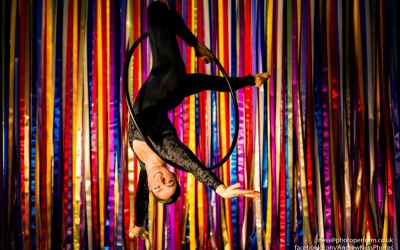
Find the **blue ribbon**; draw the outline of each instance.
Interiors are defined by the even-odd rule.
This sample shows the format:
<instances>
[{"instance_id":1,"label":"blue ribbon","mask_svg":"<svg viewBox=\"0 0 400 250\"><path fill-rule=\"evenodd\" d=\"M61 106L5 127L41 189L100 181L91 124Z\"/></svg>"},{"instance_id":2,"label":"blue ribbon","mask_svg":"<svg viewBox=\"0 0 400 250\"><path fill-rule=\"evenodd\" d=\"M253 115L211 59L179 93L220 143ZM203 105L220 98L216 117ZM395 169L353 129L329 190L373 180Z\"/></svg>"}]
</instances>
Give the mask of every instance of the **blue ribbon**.
<instances>
[{"instance_id":1,"label":"blue ribbon","mask_svg":"<svg viewBox=\"0 0 400 250\"><path fill-rule=\"evenodd\" d=\"M53 124L54 128L53 132L54 152L54 162L53 181L54 185L53 190L52 224L51 226L52 236L52 248L57 248L61 242L62 228L62 211L62 197L61 193L62 173L62 124L61 120L62 106L62 61L63 27L63 0L58 0L56 6L56 55L55 68L56 66L55 77L54 116Z\"/></svg>"},{"instance_id":2,"label":"blue ribbon","mask_svg":"<svg viewBox=\"0 0 400 250\"><path fill-rule=\"evenodd\" d=\"M34 20L36 20L32 26L34 37L35 45L34 43L32 54L32 58L37 60L32 64L32 72L31 95L30 137L30 186L30 194L29 192L30 200L30 226L31 244L32 248L36 248L37 243L36 240L36 221L35 186L36 153L37 133L37 128L36 121L37 113L38 91L37 91L39 83L41 80L41 56L42 52L41 50L42 18L41 14L42 6L42 0L37 0L39 1L33 3L34 9Z\"/></svg>"},{"instance_id":3,"label":"blue ribbon","mask_svg":"<svg viewBox=\"0 0 400 250\"><path fill-rule=\"evenodd\" d=\"M321 49L321 31L318 11L319 5L317 1L315 8L314 33L314 88L315 108L316 130L318 150L320 173L323 173L323 128L322 107L322 69L321 64L322 66ZM323 190L322 186L320 190ZM321 186L323 182L322 180Z\"/></svg>"},{"instance_id":4,"label":"blue ribbon","mask_svg":"<svg viewBox=\"0 0 400 250\"><path fill-rule=\"evenodd\" d=\"M119 194L119 201L117 224L117 229L116 250L123 250L123 208L124 194L123 190L124 178L124 162L122 156L123 149L122 148L122 133L121 129L118 129L117 142L117 148L118 166ZM119 4L118 15L116 15L116 23L120 22L119 26L115 28L119 34L115 37L119 37L119 41L114 43L117 45L119 44L120 56L118 64L119 68L119 75L115 77L117 81L116 86L118 86L118 90L122 89L123 80L122 82L123 69L124 68L120 66L124 63L125 54L125 50L126 10L126 0L120 0ZM120 91L116 91L116 100L120 100L120 104L122 101L123 95L120 95ZM118 128L122 128L122 121L118 118ZM118 117L121 117L120 110L118 108ZM118 48L117 46L116 52Z\"/></svg>"},{"instance_id":5,"label":"blue ribbon","mask_svg":"<svg viewBox=\"0 0 400 250\"><path fill-rule=\"evenodd\" d=\"M218 107L217 99L217 95L215 91L211 91L211 100L212 106L211 104L212 122L212 151L213 153L211 159L212 159L212 163L213 165L219 161L220 155L219 142L218 140L219 136L217 127L218 125L217 121L219 117L217 113ZM210 40L214 41L213 37L214 35L217 39L218 38L217 31L217 25L214 19L209 19L211 20L210 25L211 25ZM214 64L212 68L211 66L211 75L214 75L216 73L215 66ZM214 47L214 45L211 41L210 48L211 51L215 51ZM210 5L212 11L216 12L216 8L212 8L212 5ZM219 172L220 171L216 171L217 177Z\"/></svg>"},{"instance_id":6,"label":"blue ribbon","mask_svg":"<svg viewBox=\"0 0 400 250\"><path fill-rule=\"evenodd\" d=\"M231 38L232 36L231 45L231 49L230 72L232 76L237 76L237 57L236 50L237 46L236 39L236 34L237 34L235 25L231 25ZM238 228L238 201L236 197L231 199L232 218L233 238L236 239L240 238L240 231ZM237 183L237 174L238 176L237 169L237 147L232 153L231 158L231 165L230 170L231 183ZM233 138L235 129L235 115L234 117L235 110L233 106L231 106L231 122L230 120L231 128L231 138ZM232 23L236 22L236 0L232 0L230 18L231 18L230 22ZM239 241L235 240L233 243L235 249L240 249Z\"/></svg>"},{"instance_id":7,"label":"blue ribbon","mask_svg":"<svg viewBox=\"0 0 400 250\"><path fill-rule=\"evenodd\" d=\"M268 163L269 165L268 156L268 151L269 147L268 142L268 136L263 136L263 144L262 153L263 157L262 166L261 186L262 208L263 213L262 220L264 230L266 227L267 210L268 192ZM261 71L263 72L267 71L270 72L270 69L267 69L266 65L266 50L265 52L266 36L263 34L266 34L266 28L265 23L263 18L261 18L264 14L266 7L264 1L259 1L258 13L259 23L258 21L259 29L258 34L260 42L259 41L259 46L261 57ZM267 107L268 96L268 92L267 85L264 85L264 100L263 115L264 122L263 134L266 135L268 134L267 126L269 113Z\"/></svg>"},{"instance_id":8,"label":"blue ribbon","mask_svg":"<svg viewBox=\"0 0 400 250\"><path fill-rule=\"evenodd\" d=\"M6 161L7 151L7 147L5 143L7 139L6 134L5 134L7 130L5 126L3 130L3 127L0 134L0 153L0 161L5 164L0 164L0 201L3 204L7 204L7 177L7 169L8 161ZM4 122L4 127L7 123L7 118L6 120L8 109L6 105L6 94L4 94L9 92L5 90L9 84L1 84L0 89L0 96L5 96L0 102L3 108L0 108L0 118L1 122ZM1 33L2 38L0 43L3 53L2 58L9 58L9 48L8 50L9 42L9 36L10 32L6 29L9 27L5 24L5 30L3 29ZM7 230L6 227L7 223L2 223L0 227L0 248L6 245L6 234ZM5 83L9 83L9 77L8 75L9 71L5 64L0 64L0 69L2 73L2 79ZM6 218L7 205L2 205L0 208L0 221L5 222ZM4 1L0 4L2 9L9 10L10 1ZM9 21L10 17L7 15L11 12L5 11L4 18L2 15L2 20Z\"/></svg>"},{"instance_id":9,"label":"blue ribbon","mask_svg":"<svg viewBox=\"0 0 400 250\"><path fill-rule=\"evenodd\" d=\"M290 241L290 198L289 193L290 195L289 176L289 142L288 144L289 138L289 133L288 128L289 124L288 117L288 84L292 84L291 82L289 83L287 77L285 77L285 83L286 81L285 88L285 94L286 98L285 102L286 106L285 109L285 138L286 136L285 143L285 169L286 173L285 178L285 186L286 190L285 194L286 198L286 231L286 237L285 244L286 242L286 247L289 247ZM287 48L286 52L291 53L291 48ZM287 67L291 67L291 65L287 63ZM293 105L292 108L293 110Z\"/></svg>"},{"instance_id":10,"label":"blue ribbon","mask_svg":"<svg viewBox=\"0 0 400 250\"><path fill-rule=\"evenodd\" d=\"M93 52L94 46L94 28L95 8L96 8L94 0L88 0L88 7L87 28L87 42L86 47L87 45L87 57L88 65L87 63L88 77L88 90L89 104L92 104L93 98L92 99L93 85L93 60L94 54L93 56L94 50ZM89 117L90 127L92 127L92 113L93 109L92 105L89 105Z\"/></svg>"},{"instance_id":11,"label":"blue ribbon","mask_svg":"<svg viewBox=\"0 0 400 250\"><path fill-rule=\"evenodd\" d=\"M92 95L93 89L93 60L94 54L93 56L94 44L94 26L95 10L96 6L94 0L88 0L87 13L87 32L86 30L87 40L86 46L87 48L86 53L87 59L88 89L89 112L89 127L92 128L92 115L93 109L92 105L93 101ZM92 237L92 245L94 249L99 245L98 242L95 242L95 237ZM88 238L87 232L85 235L85 242ZM92 225L86 225L86 228L90 227ZM87 167L89 166L84 166ZM86 222L87 224L87 219Z\"/></svg>"},{"instance_id":12,"label":"blue ribbon","mask_svg":"<svg viewBox=\"0 0 400 250\"><path fill-rule=\"evenodd\" d=\"M4 134L3 141L1 142L2 148L4 144L3 153L3 157L4 169L1 169L4 174L2 181L4 177L3 185L1 190L5 192L2 194L3 199L1 209L6 210L0 215L5 216L2 221L6 222L0 227L4 229L4 233L1 237L5 240L2 240L2 245L6 246L8 238L9 232L9 219L7 216L8 212L8 199L9 201L8 192L8 180L9 170L8 166L9 162L8 155L9 151L8 144L8 132L9 126L8 122L9 110L9 84L10 79L9 72L9 67L4 66L4 79L6 84L2 84L4 96L3 105L3 109L4 111L2 119L4 123L4 130L2 131ZM3 41L2 37L2 48L5 47L4 52L4 58L9 59L10 57L10 36L9 25L5 25L7 29L1 34L5 36ZM5 4L6 15L5 19L10 23L10 4L7 0ZM7 62L7 60L4 61Z\"/></svg>"},{"instance_id":13,"label":"blue ribbon","mask_svg":"<svg viewBox=\"0 0 400 250\"><path fill-rule=\"evenodd\" d=\"M296 227L296 233L294 245L303 245L303 238L304 234L303 230L302 207L301 190L300 183L301 182L297 181L295 183L297 182L296 188L297 190L295 199L297 199L297 204L299 205L295 207L297 207L297 215L296 222L297 220Z\"/></svg>"},{"instance_id":14,"label":"blue ribbon","mask_svg":"<svg viewBox=\"0 0 400 250\"><path fill-rule=\"evenodd\" d=\"M216 104L217 100L216 94L213 90L211 93L211 99L212 105L211 105L212 129L211 139L212 141L211 147L213 154L211 158L212 164L214 164L218 162L219 158L219 149L218 134L217 125L218 127L217 120ZM215 172L218 173L218 171Z\"/></svg>"}]
</instances>

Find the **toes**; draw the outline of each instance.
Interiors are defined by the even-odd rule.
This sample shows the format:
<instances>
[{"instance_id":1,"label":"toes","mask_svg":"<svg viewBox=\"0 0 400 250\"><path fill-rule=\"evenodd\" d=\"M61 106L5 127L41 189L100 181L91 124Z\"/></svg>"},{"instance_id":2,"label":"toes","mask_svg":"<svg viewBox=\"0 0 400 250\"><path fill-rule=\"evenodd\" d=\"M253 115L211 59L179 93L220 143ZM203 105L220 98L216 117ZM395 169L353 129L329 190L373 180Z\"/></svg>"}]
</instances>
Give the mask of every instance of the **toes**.
<instances>
[{"instance_id":1,"label":"toes","mask_svg":"<svg viewBox=\"0 0 400 250\"><path fill-rule=\"evenodd\" d=\"M265 73L261 73L253 75L255 83L256 88L257 87L261 87L264 83L268 82L267 81L270 77L270 73L266 72Z\"/></svg>"},{"instance_id":2,"label":"toes","mask_svg":"<svg viewBox=\"0 0 400 250\"><path fill-rule=\"evenodd\" d=\"M265 73L261 73L260 75L260 79L261 77L263 81L265 81L270 77L270 73L266 72Z\"/></svg>"}]
</instances>

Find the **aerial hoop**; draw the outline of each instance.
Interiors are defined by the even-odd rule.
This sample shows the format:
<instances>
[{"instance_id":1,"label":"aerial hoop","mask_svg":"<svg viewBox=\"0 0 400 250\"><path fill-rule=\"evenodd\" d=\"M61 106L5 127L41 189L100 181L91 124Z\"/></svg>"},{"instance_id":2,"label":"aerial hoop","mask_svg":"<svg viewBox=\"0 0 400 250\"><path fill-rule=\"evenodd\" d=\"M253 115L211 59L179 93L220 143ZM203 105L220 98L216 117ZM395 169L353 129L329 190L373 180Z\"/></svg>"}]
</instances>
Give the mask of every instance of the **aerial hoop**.
<instances>
[{"instance_id":1,"label":"aerial hoop","mask_svg":"<svg viewBox=\"0 0 400 250\"><path fill-rule=\"evenodd\" d=\"M154 147L149 138L142 133L142 131L138 125L136 118L133 111L133 101L129 98L128 76L129 64L133 55L135 49L144 39L148 37L148 33L144 33L143 35L136 40L128 52L127 55L124 66L123 80L125 97L130 115L135 126L147 145L165 162L181 170L186 171L183 167L176 163L162 157L159 153ZM238 137L239 123L239 115L238 106L235 93L232 88L227 75L224 69L214 54L213 56L213 60L223 75L229 88L234 105L235 113L235 130L233 139L230 147L226 155L216 164L208 168L212 170L217 168L221 166L228 160L234 149L237 142Z\"/></svg>"}]
</instances>

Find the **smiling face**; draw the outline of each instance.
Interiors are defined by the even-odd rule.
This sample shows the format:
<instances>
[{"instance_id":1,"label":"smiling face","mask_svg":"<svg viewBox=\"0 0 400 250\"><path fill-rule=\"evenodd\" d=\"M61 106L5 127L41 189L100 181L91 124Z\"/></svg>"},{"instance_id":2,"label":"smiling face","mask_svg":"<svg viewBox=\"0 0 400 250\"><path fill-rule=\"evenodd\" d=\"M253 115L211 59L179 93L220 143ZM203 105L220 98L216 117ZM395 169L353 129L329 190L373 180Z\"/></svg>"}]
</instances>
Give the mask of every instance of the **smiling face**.
<instances>
[{"instance_id":1,"label":"smiling face","mask_svg":"<svg viewBox=\"0 0 400 250\"><path fill-rule=\"evenodd\" d=\"M175 175L171 172L165 167L164 166L160 166L152 169L151 173L148 173L148 186L150 191L152 191L153 195L157 196L160 199L165 200L171 197L174 193L176 189L177 185L177 181Z\"/></svg>"}]
</instances>

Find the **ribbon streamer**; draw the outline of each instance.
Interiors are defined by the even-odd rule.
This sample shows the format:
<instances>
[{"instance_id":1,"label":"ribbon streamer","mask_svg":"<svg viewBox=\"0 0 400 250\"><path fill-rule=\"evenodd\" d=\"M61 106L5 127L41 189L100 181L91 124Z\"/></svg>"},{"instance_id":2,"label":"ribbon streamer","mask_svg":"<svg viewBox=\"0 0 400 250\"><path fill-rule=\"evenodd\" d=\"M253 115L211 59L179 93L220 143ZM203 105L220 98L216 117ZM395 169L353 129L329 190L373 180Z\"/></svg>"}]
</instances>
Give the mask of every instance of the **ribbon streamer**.
<instances>
[{"instance_id":1,"label":"ribbon streamer","mask_svg":"<svg viewBox=\"0 0 400 250\"><path fill-rule=\"evenodd\" d=\"M147 7L153 0L127 1L94 0L80 1L36 1L17 0L1 2L1 93L0 200L0 248L37 249L69 248L108 249L180 248L246 248L263 249L292 248L296 246L345 246L350 248L358 244L330 242L331 237L346 239L382 239L382 242L360 243L365 247L398 247L400 189L399 122L398 113L399 81L398 18L399 4L395 1L317 1L173 0L163 1L178 12L192 31L220 60L232 77L269 71L272 77L259 89L249 87L237 91L240 126L237 146L230 159L216 173L227 186L238 182L242 188L259 190L262 198L252 200L242 197L224 200L195 180L192 175L174 169L182 189L182 197L172 206L157 205L150 193L149 211L145 225L150 234L149 242L129 238L129 230L135 223L135 195L140 167L128 144L128 113L124 104L122 88L122 64L125 60L126 51L135 40L147 31ZM206 91L188 98L168 114L182 141L187 144L205 165L213 165L224 155L233 137L235 114L230 97L224 93ZM146 42L136 51L129 70L131 94L134 98L150 72L152 64L150 43ZM177 38L187 72L218 75L215 64L206 65L194 56L194 50Z\"/></svg>"}]
</instances>

